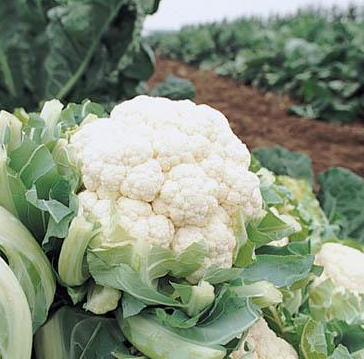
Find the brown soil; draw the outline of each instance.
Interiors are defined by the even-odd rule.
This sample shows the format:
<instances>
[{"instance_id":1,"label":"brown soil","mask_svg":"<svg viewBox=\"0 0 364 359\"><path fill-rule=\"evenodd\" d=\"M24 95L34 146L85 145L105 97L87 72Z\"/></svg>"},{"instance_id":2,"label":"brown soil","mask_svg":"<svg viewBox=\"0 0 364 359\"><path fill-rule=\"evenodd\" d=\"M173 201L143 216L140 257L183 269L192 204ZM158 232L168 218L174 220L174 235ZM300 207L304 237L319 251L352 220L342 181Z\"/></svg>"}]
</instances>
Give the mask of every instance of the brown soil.
<instances>
[{"instance_id":1,"label":"brown soil","mask_svg":"<svg viewBox=\"0 0 364 359\"><path fill-rule=\"evenodd\" d=\"M221 111L227 116L234 131L250 148L265 146L281 145L291 150L301 151L311 156L315 171L322 171L331 166L340 166L349 168L364 177L364 127L359 124L348 126L334 125L318 121L299 118L287 115L287 109L291 103L289 99L281 97L271 93L260 93L255 89L239 84L232 80L215 74L209 71L202 71L190 66L169 59L157 58L156 71L149 84L154 86L165 79L169 74L190 79L196 88L196 102L209 104Z\"/></svg>"}]
</instances>

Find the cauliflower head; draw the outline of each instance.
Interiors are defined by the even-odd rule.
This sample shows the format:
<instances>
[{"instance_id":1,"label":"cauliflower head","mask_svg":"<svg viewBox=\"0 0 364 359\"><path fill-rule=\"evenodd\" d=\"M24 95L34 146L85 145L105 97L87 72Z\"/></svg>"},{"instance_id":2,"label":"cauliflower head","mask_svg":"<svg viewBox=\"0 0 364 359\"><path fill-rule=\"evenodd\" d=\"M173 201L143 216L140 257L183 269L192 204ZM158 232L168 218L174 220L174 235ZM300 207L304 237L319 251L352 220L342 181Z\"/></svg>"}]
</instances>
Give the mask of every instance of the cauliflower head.
<instances>
[{"instance_id":1,"label":"cauliflower head","mask_svg":"<svg viewBox=\"0 0 364 359\"><path fill-rule=\"evenodd\" d=\"M364 253L357 249L338 243L329 243L322 244L321 250L316 254L316 264L323 266L323 272L320 277L316 278L311 285L309 295L309 303L313 317L318 320L331 320L336 319L344 321L348 324L364 324Z\"/></svg>"},{"instance_id":2,"label":"cauliflower head","mask_svg":"<svg viewBox=\"0 0 364 359\"><path fill-rule=\"evenodd\" d=\"M364 253L354 248L338 243L325 243L316 255L316 264L324 267L324 270L321 276L316 279L314 285L318 285L327 279L331 280L337 290L343 292L347 290L355 294L364 294Z\"/></svg>"},{"instance_id":3,"label":"cauliflower head","mask_svg":"<svg viewBox=\"0 0 364 359\"><path fill-rule=\"evenodd\" d=\"M298 355L292 346L284 340L278 337L268 326L268 325L264 319L261 319L251 327L245 340L239 349L231 354L231 359L242 359L247 352L245 351L244 346L245 342L247 342L252 350L253 356L254 359L298 359Z\"/></svg>"},{"instance_id":4,"label":"cauliflower head","mask_svg":"<svg viewBox=\"0 0 364 359\"><path fill-rule=\"evenodd\" d=\"M204 268L212 264L225 268L231 267L236 243L233 232L233 216L239 209L247 221L260 217L262 209L262 199L259 188L259 178L249 170L250 154L246 146L233 133L225 116L220 112L206 105L198 105L188 100L179 101L145 96L139 96L114 107L109 118L96 119L82 126L71 136L70 143L80 160L85 191L79 195L84 211L97 217L105 226L110 219L110 209L113 205L118 212L122 226L132 235L144 240L151 245L182 251L194 242L203 240L209 249ZM191 280L197 281L203 274L203 267Z\"/></svg>"}]
</instances>

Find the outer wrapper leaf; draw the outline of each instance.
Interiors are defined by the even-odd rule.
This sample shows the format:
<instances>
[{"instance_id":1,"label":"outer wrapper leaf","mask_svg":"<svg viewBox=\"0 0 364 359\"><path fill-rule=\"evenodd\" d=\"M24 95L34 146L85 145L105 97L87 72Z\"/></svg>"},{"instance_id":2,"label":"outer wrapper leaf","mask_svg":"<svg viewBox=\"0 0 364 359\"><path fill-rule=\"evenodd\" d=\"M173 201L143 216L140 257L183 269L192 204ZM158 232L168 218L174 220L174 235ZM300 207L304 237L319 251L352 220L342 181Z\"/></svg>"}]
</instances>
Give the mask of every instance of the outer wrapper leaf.
<instances>
[{"instance_id":1,"label":"outer wrapper leaf","mask_svg":"<svg viewBox=\"0 0 364 359\"><path fill-rule=\"evenodd\" d=\"M12 271L17 278L27 298L32 316L33 326L34 333L40 325L44 323L48 315L48 310L53 302L56 286L55 280L51 266L47 258L36 241L27 230L17 219L0 206L0 251L6 258Z\"/></svg>"},{"instance_id":2,"label":"outer wrapper leaf","mask_svg":"<svg viewBox=\"0 0 364 359\"><path fill-rule=\"evenodd\" d=\"M23 359L30 359L32 348L32 321L27 299L22 288L14 274L10 268L0 256L0 334L0 354L2 358Z\"/></svg>"},{"instance_id":3,"label":"outer wrapper leaf","mask_svg":"<svg viewBox=\"0 0 364 359\"><path fill-rule=\"evenodd\" d=\"M97 316L93 316L72 308L66 307L61 307L37 333L35 337L35 351L37 359L63 359L67 358L78 359L85 358L90 359L109 358L114 358L113 353L129 355L127 348L123 344L125 340L114 319Z\"/></svg>"}]
</instances>

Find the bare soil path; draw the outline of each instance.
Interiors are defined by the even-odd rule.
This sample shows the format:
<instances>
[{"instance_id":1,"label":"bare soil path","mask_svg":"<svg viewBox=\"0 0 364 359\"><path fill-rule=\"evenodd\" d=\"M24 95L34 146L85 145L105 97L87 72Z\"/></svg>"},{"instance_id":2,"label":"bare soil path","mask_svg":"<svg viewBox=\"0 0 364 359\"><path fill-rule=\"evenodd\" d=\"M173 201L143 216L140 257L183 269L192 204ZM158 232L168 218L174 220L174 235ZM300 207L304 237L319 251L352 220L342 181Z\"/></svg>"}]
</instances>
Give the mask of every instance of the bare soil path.
<instances>
[{"instance_id":1,"label":"bare soil path","mask_svg":"<svg viewBox=\"0 0 364 359\"><path fill-rule=\"evenodd\" d=\"M219 76L210 71L202 71L176 61L157 57L156 71L149 84L153 86L161 82L170 74L190 79L196 87L196 102L208 104L223 112L229 120L234 131L251 149L255 147L279 145L286 147L291 150L301 151L311 156L315 172L325 170L331 166L340 166L349 168L364 177L364 127L358 123L351 126L344 126L334 125L314 120L298 118L287 114L287 109L290 104L290 100L271 93L262 93L250 87L245 86L227 78Z\"/></svg>"}]
</instances>

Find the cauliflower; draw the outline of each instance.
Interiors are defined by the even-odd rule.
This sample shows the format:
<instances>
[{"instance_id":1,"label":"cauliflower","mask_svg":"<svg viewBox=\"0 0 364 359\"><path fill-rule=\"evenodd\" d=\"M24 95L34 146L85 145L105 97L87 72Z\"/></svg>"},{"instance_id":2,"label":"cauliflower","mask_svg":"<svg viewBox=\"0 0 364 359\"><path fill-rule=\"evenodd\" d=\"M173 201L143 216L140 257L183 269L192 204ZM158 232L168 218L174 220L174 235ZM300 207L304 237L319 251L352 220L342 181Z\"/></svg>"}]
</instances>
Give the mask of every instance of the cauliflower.
<instances>
[{"instance_id":1,"label":"cauliflower","mask_svg":"<svg viewBox=\"0 0 364 359\"><path fill-rule=\"evenodd\" d=\"M116 203L116 210L120 224L130 235L144 240L151 245L166 248L170 248L174 235L174 227L171 221L164 216L154 214L151 205L148 203L123 197L120 197ZM96 194L88 191L83 191L79 196L82 207L85 214L94 216L103 226L108 226L113 210L113 202L110 200L99 200Z\"/></svg>"},{"instance_id":2,"label":"cauliflower","mask_svg":"<svg viewBox=\"0 0 364 359\"><path fill-rule=\"evenodd\" d=\"M336 289L341 292L345 292L347 290L356 295L364 294L364 253L354 248L337 243L325 243L317 254L316 257L316 264L325 267L322 275L315 280L314 286L318 285L328 279L332 281Z\"/></svg>"},{"instance_id":3,"label":"cauliflower","mask_svg":"<svg viewBox=\"0 0 364 359\"><path fill-rule=\"evenodd\" d=\"M144 96L138 96L132 100L123 102L112 110L110 118L97 119L85 124L71 136L70 143L80 160L85 190L80 196L82 211L97 217L104 226L110 221L110 208L114 206L119 215L120 223L131 235L143 239L151 245L182 251L194 242L203 240L210 250L203 267L190 278L195 281L202 277L204 269L212 264L225 268L231 267L236 240L233 234L233 216L239 209L247 221L258 218L262 211L262 198L260 193L258 176L249 171L250 155L246 147L233 133L225 116L218 111L206 105L197 105L188 100L180 101Z\"/></svg>"},{"instance_id":4,"label":"cauliflower","mask_svg":"<svg viewBox=\"0 0 364 359\"><path fill-rule=\"evenodd\" d=\"M312 315L317 320L329 320L337 319L345 322L350 325L355 324L363 325L364 321L364 313L363 309L364 305L364 253L354 248L338 243L325 243L316 256L316 264L323 266L324 270L321 276L315 279L310 288L309 297L309 303Z\"/></svg>"},{"instance_id":5,"label":"cauliflower","mask_svg":"<svg viewBox=\"0 0 364 359\"><path fill-rule=\"evenodd\" d=\"M235 239L233 231L220 217L217 213L216 215L211 217L209 221L205 227L187 226L178 229L172 243L172 248L178 252L180 252L185 249L194 242L199 241L203 241L208 245L209 254L201 268L188 278L193 283L197 282L203 275L206 268L213 264L221 268L230 268L232 265L232 253L235 247Z\"/></svg>"},{"instance_id":6,"label":"cauliflower","mask_svg":"<svg viewBox=\"0 0 364 359\"><path fill-rule=\"evenodd\" d=\"M298 355L292 346L284 340L278 337L268 326L264 319L261 319L251 327L245 340L239 349L231 354L231 359L244 359L244 354L248 354L245 350L245 343L247 342L252 350L254 359L298 359Z\"/></svg>"}]
</instances>

